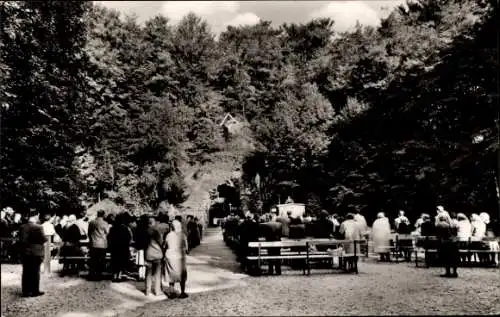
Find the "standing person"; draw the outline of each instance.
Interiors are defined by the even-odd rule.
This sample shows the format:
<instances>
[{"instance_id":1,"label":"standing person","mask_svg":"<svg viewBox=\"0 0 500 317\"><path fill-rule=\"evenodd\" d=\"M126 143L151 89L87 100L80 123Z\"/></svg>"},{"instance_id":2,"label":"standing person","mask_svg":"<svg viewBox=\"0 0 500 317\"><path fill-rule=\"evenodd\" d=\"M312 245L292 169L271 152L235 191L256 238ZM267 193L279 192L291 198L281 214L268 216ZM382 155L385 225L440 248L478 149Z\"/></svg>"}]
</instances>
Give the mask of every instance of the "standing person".
<instances>
[{"instance_id":1,"label":"standing person","mask_svg":"<svg viewBox=\"0 0 500 317\"><path fill-rule=\"evenodd\" d=\"M166 238L166 236L170 231L171 226L169 222L169 216L167 212L159 212L159 213L157 217L157 229L159 233L159 234L162 238L162 247L164 246L164 242ZM161 284L163 285L169 283L166 281L167 275L167 268L165 262L166 261L162 261L161 274Z\"/></svg>"},{"instance_id":2,"label":"standing person","mask_svg":"<svg viewBox=\"0 0 500 317\"><path fill-rule=\"evenodd\" d=\"M248 213L243 223L238 227L239 235L239 247L237 251L237 259L241 264L242 270L245 270L246 264L247 264L246 259L249 251L248 244L249 242L254 241L251 236L255 235L255 225L259 226L254 221L252 213Z\"/></svg>"},{"instance_id":3,"label":"standing person","mask_svg":"<svg viewBox=\"0 0 500 317\"><path fill-rule=\"evenodd\" d=\"M99 280L101 279L105 261L108 244L107 243L107 236L109 232L109 227L108 223L104 219L105 213L102 209L97 212L97 218L93 220L89 223L88 233L90 242L90 263L89 278L92 280Z\"/></svg>"},{"instance_id":4,"label":"standing person","mask_svg":"<svg viewBox=\"0 0 500 317\"><path fill-rule=\"evenodd\" d=\"M136 264L139 268L138 277L139 280L144 280L146 277L146 273L145 258L144 254L149 242L148 239L148 235L149 217L146 215L141 215L137 223L137 227L135 228L134 235L134 244L137 251L136 258Z\"/></svg>"},{"instance_id":5,"label":"standing person","mask_svg":"<svg viewBox=\"0 0 500 317\"><path fill-rule=\"evenodd\" d=\"M88 227L89 225L88 218L85 214L81 213L80 213L76 222L76 223L79 228L81 232L82 237L84 237L82 242L88 242Z\"/></svg>"},{"instance_id":6,"label":"standing person","mask_svg":"<svg viewBox=\"0 0 500 317\"><path fill-rule=\"evenodd\" d=\"M394 223L396 232L402 234L406 234L409 229L410 223L409 219L405 216L405 212L403 210L399 210L398 216L395 220Z\"/></svg>"},{"instance_id":7,"label":"standing person","mask_svg":"<svg viewBox=\"0 0 500 317\"><path fill-rule=\"evenodd\" d=\"M185 235L188 236L188 230L186 220L185 222L182 216L183 215L176 215L174 219L175 220L179 221L182 225L182 229Z\"/></svg>"},{"instance_id":8,"label":"standing person","mask_svg":"<svg viewBox=\"0 0 500 317\"><path fill-rule=\"evenodd\" d=\"M427 214L424 214L423 219L423 221L421 225L420 232L421 236L431 236L435 235L435 225L431 218L431 216Z\"/></svg>"},{"instance_id":9,"label":"standing person","mask_svg":"<svg viewBox=\"0 0 500 317\"><path fill-rule=\"evenodd\" d=\"M199 221L198 217L194 217L194 220L198 227L199 234L200 238L200 243L203 237L203 224Z\"/></svg>"},{"instance_id":10,"label":"standing person","mask_svg":"<svg viewBox=\"0 0 500 317\"><path fill-rule=\"evenodd\" d=\"M282 234L282 223L275 221L272 221L260 224L260 231L267 241L280 241ZM277 275L281 275L281 260L269 260L269 275L273 275L275 271ZM280 248L268 248L267 252L270 255L280 255L281 253Z\"/></svg>"},{"instance_id":11,"label":"standing person","mask_svg":"<svg viewBox=\"0 0 500 317\"><path fill-rule=\"evenodd\" d=\"M146 296L151 296L151 290L155 296L159 296L161 292L161 266L164 255L163 248L163 237L159 230L157 222L154 216L149 216L148 235L148 243L145 252L146 277L145 286L146 286L145 293Z\"/></svg>"},{"instance_id":12,"label":"standing person","mask_svg":"<svg viewBox=\"0 0 500 317\"><path fill-rule=\"evenodd\" d=\"M56 220L55 230L58 236L62 239L64 234L64 229L66 225L68 220L68 216L67 215L63 215L63 216Z\"/></svg>"},{"instance_id":13,"label":"standing person","mask_svg":"<svg viewBox=\"0 0 500 317\"><path fill-rule=\"evenodd\" d=\"M445 274L441 277L458 277L457 269L459 258L458 246L456 241L456 237L454 234L456 231L449 217L444 214L438 215L438 222L436 226L436 230L437 236L440 240L439 256L445 268Z\"/></svg>"},{"instance_id":14,"label":"standing person","mask_svg":"<svg viewBox=\"0 0 500 317\"><path fill-rule=\"evenodd\" d=\"M76 223L76 215L69 215L66 225L63 229L63 237L62 237L64 244L61 250L62 254L67 257L75 257L81 255L79 243L82 238L81 232L79 228ZM78 261L74 259L70 259L64 261L63 266L62 275L68 273L72 274L76 274L78 270Z\"/></svg>"},{"instance_id":15,"label":"standing person","mask_svg":"<svg viewBox=\"0 0 500 317\"><path fill-rule=\"evenodd\" d=\"M292 213L291 211L287 211L286 215L281 216L276 219L276 221L281 223L282 231L281 237L289 237L289 235L291 220Z\"/></svg>"},{"instance_id":16,"label":"standing person","mask_svg":"<svg viewBox=\"0 0 500 317\"><path fill-rule=\"evenodd\" d=\"M193 217L194 216L190 215L187 218L187 230L188 242L189 250L191 250L200 244L200 236L198 226L195 222Z\"/></svg>"},{"instance_id":17,"label":"standing person","mask_svg":"<svg viewBox=\"0 0 500 317\"><path fill-rule=\"evenodd\" d=\"M405 216L405 212L400 209L398 218L395 219L395 224L396 234L400 235L397 244L398 251L402 254L404 258L407 262L411 262L411 256L413 244L413 239L411 238L405 237L405 235L409 235L411 233L410 220Z\"/></svg>"},{"instance_id":18,"label":"standing person","mask_svg":"<svg viewBox=\"0 0 500 317\"><path fill-rule=\"evenodd\" d=\"M187 279L187 272L186 257L188 246L186 236L183 232L182 225L177 219L172 222L172 230L167 234L165 244L166 251L165 254L166 265L169 278L169 288L168 295L170 298L174 297L174 287L175 283L180 283L181 295L180 293L179 298L184 298L188 297L185 291L185 287Z\"/></svg>"},{"instance_id":19,"label":"standing person","mask_svg":"<svg viewBox=\"0 0 500 317\"><path fill-rule=\"evenodd\" d=\"M356 211L356 212L354 215L354 221L356 222L360 229L363 236L368 230L368 228L366 220L364 216L358 211Z\"/></svg>"},{"instance_id":20,"label":"standing person","mask_svg":"<svg viewBox=\"0 0 500 317\"><path fill-rule=\"evenodd\" d=\"M389 220L382 211L377 214L377 218L374 222L372 226L372 238L374 246L374 252L380 254L380 261L390 261L390 249L391 229Z\"/></svg>"},{"instance_id":21,"label":"standing person","mask_svg":"<svg viewBox=\"0 0 500 317\"><path fill-rule=\"evenodd\" d=\"M328 219L328 215L327 211L323 210L322 210L319 215L319 219L315 221L314 228L314 232L313 234L314 238L326 238L324 239L330 238L333 234L333 223ZM317 251L322 251L320 246ZM328 246L324 246L325 248Z\"/></svg>"},{"instance_id":22,"label":"standing person","mask_svg":"<svg viewBox=\"0 0 500 317\"><path fill-rule=\"evenodd\" d=\"M108 243L108 247L110 251L111 255L111 264L113 276L112 282L117 282L121 280L123 274L127 268L130 260L130 243L132 239L130 231L125 222L125 218L124 214L119 214L116 218L115 224L111 227L109 233L107 237Z\"/></svg>"},{"instance_id":23,"label":"standing person","mask_svg":"<svg viewBox=\"0 0 500 317\"><path fill-rule=\"evenodd\" d=\"M340 226L340 222L339 221L338 216L337 214L333 214L332 218L331 222L332 220L333 226L333 234L335 235L338 231Z\"/></svg>"},{"instance_id":24,"label":"standing person","mask_svg":"<svg viewBox=\"0 0 500 317\"><path fill-rule=\"evenodd\" d=\"M362 228L358 222L354 220L355 216L353 213L348 213L346 216L346 221L342 222L339 230L340 234L343 235L345 240L361 240L363 235ZM349 254L354 252L354 243L349 243L345 248L345 252ZM359 255L361 254L361 250L358 242L356 249L356 253Z\"/></svg>"},{"instance_id":25,"label":"standing person","mask_svg":"<svg viewBox=\"0 0 500 317\"><path fill-rule=\"evenodd\" d=\"M46 213L43 218L44 221L42 225L45 237L46 237L47 241L45 244L45 254L43 270L50 270L48 269L50 268L45 266L50 265L51 257L51 250L52 246L53 238L56 233L55 228L52 222L52 218L50 214Z\"/></svg>"},{"instance_id":26,"label":"standing person","mask_svg":"<svg viewBox=\"0 0 500 317\"><path fill-rule=\"evenodd\" d=\"M31 216L26 224L21 225L20 232L21 253L22 265L23 269L22 274L22 295L25 297L36 297L45 294L39 290L40 280L40 268L44 255L44 245L47 240L44 234L43 227L37 223L37 217Z\"/></svg>"}]
</instances>

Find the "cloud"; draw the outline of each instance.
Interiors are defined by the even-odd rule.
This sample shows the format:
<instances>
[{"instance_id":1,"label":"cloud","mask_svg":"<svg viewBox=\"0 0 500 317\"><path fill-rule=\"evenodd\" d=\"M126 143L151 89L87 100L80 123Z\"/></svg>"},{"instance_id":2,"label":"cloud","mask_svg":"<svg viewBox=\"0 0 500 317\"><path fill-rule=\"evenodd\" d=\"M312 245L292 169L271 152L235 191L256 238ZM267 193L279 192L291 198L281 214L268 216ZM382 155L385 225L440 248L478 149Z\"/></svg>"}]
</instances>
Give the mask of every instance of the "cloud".
<instances>
[{"instance_id":1,"label":"cloud","mask_svg":"<svg viewBox=\"0 0 500 317\"><path fill-rule=\"evenodd\" d=\"M331 17L335 22L334 29L339 32L350 30L355 26L357 21L364 25L377 26L380 22L380 17L378 12L367 4L363 2L355 1L333 1L328 3L321 8L311 13L309 18Z\"/></svg>"},{"instance_id":2,"label":"cloud","mask_svg":"<svg viewBox=\"0 0 500 317\"><path fill-rule=\"evenodd\" d=\"M212 19L215 17L222 16L233 15L239 10L239 3L236 1L164 1L162 8L162 13L168 17L174 23L179 21L186 15L191 12L205 19Z\"/></svg>"},{"instance_id":3,"label":"cloud","mask_svg":"<svg viewBox=\"0 0 500 317\"><path fill-rule=\"evenodd\" d=\"M255 14L251 12L244 12L246 13L241 13L239 14L229 21L225 23L225 26L231 26L250 25L254 25L259 23L260 22L260 18Z\"/></svg>"}]
</instances>

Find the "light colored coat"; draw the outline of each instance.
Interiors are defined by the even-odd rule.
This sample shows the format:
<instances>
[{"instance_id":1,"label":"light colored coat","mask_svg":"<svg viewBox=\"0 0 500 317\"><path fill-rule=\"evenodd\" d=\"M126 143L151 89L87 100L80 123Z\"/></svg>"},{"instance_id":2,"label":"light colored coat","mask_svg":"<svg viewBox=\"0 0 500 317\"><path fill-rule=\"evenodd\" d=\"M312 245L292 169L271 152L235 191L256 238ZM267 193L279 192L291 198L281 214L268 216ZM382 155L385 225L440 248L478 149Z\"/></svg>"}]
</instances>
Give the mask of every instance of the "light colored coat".
<instances>
[{"instance_id":1,"label":"light colored coat","mask_svg":"<svg viewBox=\"0 0 500 317\"><path fill-rule=\"evenodd\" d=\"M172 283L180 282L185 276L187 270L186 259L186 255L188 247L186 235L182 232L181 224L177 221L173 221L174 230L169 232L166 237L166 246L167 248L165 253L166 265L166 270L169 278L169 282Z\"/></svg>"},{"instance_id":2,"label":"light colored coat","mask_svg":"<svg viewBox=\"0 0 500 317\"><path fill-rule=\"evenodd\" d=\"M340 226L339 232L344 235L344 239L347 240L358 240L362 239L363 231L362 233L361 227L357 221L348 219L350 220L345 220ZM344 246L345 248L345 252L348 253L354 253L354 243L349 243ZM358 243L357 246L356 251L359 256L360 252L360 246Z\"/></svg>"},{"instance_id":3,"label":"light colored coat","mask_svg":"<svg viewBox=\"0 0 500 317\"><path fill-rule=\"evenodd\" d=\"M89 223L88 231L88 235L90 242L90 248L106 249L108 245L107 242L107 236L109 232L109 225L103 218L99 217Z\"/></svg>"},{"instance_id":4,"label":"light colored coat","mask_svg":"<svg viewBox=\"0 0 500 317\"><path fill-rule=\"evenodd\" d=\"M385 253L389 252L390 243L391 235L391 231L389 219L386 217L382 217L384 218L379 218L375 220L372 226L372 238L374 245L374 252L379 253Z\"/></svg>"},{"instance_id":5,"label":"light colored coat","mask_svg":"<svg viewBox=\"0 0 500 317\"><path fill-rule=\"evenodd\" d=\"M457 238L462 241L467 240L472 236L472 226L469 220L460 220L459 219L457 229L458 227L457 234Z\"/></svg>"}]
</instances>

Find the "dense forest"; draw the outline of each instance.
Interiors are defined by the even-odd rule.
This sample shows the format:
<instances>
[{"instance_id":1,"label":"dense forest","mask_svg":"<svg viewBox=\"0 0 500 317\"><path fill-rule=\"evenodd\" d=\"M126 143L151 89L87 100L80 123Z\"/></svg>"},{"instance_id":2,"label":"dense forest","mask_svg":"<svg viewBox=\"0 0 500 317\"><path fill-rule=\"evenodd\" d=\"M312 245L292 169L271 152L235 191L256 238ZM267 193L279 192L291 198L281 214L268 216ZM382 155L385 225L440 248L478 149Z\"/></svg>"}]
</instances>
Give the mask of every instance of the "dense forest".
<instances>
[{"instance_id":1,"label":"dense forest","mask_svg":"<svg viewBox=\"0 0 500 317\"><path fill-rule=\"evenodd\" d=\"M270 20L251 26L229 27L217 38L205 21L191 13L174 26L165 16L157 16L140 25L136 19L89 2L29 1L1 1L0 68L1 141L0 206L23 210L32 206L42 211L75 212L106 197L137 212L157 209L162 201L179 207L190 195L184 167L228 161L227 155L238 141L253 143L239 154L243 159L240 189L250 196L249 209L265 209L289 195L315 211L323 208L341 213L352 206L372 219L379 210L392 215L403 207L411 218L440 204L454 211L486 211L498 219L498 114L498 1L474 0L418 0L396 8L377 28L358 25L353 32L337 33L332 19L318 19L302 24L272 25ZM228 112L243 123L240 133L226 133L219 124Z\"/></svg>"}]
</instances>

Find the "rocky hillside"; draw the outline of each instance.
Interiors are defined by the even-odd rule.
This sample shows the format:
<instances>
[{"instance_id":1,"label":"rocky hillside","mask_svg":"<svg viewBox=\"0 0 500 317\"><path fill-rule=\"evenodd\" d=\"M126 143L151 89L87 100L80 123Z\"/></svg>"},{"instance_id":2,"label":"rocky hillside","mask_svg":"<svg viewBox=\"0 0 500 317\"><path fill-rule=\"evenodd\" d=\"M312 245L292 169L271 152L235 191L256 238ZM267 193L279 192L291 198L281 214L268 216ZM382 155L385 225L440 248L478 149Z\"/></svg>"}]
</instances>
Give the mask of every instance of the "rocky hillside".
<instances>
[{"instance_id":1,"label":"rocky hillside","mask_svg":"<svg viewBox=\"0 0 500 317\"><path fill-rule=\"evenodd\" d=\"M229 138L226 142L222 151L211 154L207 162L194 165L186 164L181 168L188 188L189 196L187 200L182 204L182 210L186 213L194 215L205 222L207 221L207 211L211 204L210 191L214 190L219 185L224 183L231 178L238 169L240 169L244 158L255 149L257 145L247 124L242 124L235 129L231 131Z\"/></svg>"}]
</instances>

